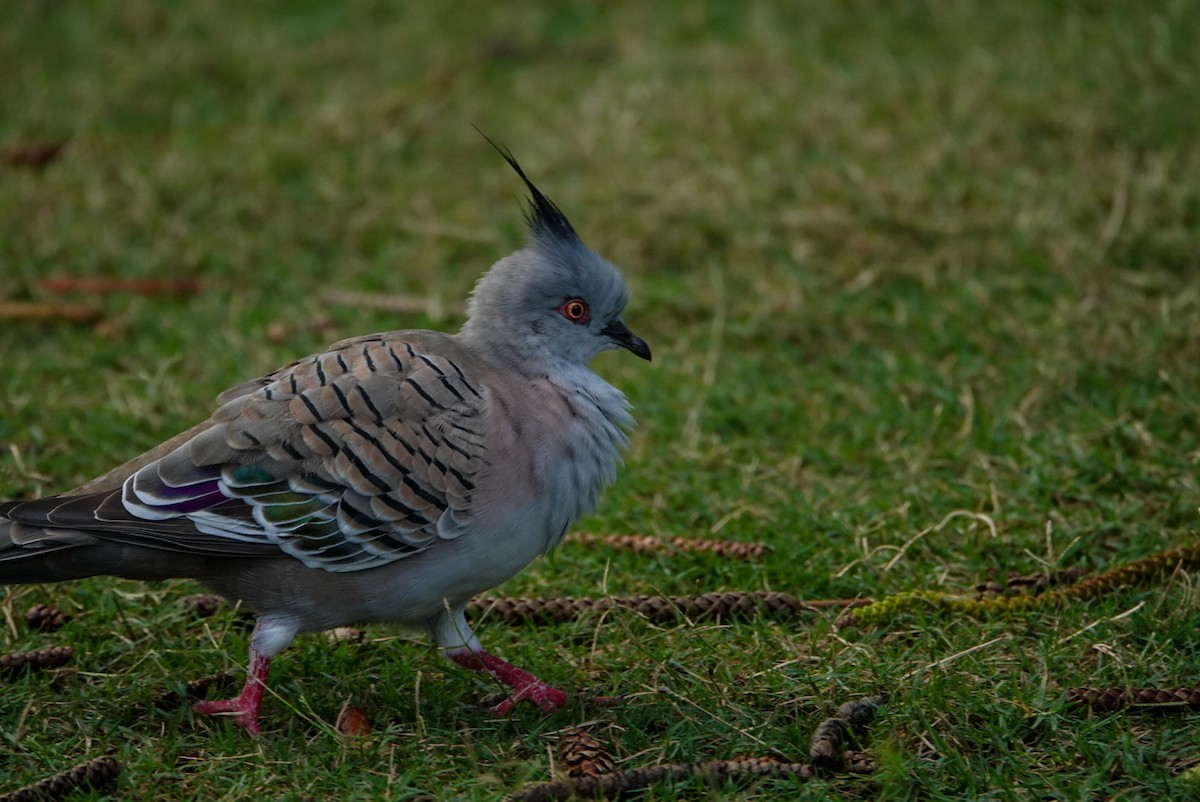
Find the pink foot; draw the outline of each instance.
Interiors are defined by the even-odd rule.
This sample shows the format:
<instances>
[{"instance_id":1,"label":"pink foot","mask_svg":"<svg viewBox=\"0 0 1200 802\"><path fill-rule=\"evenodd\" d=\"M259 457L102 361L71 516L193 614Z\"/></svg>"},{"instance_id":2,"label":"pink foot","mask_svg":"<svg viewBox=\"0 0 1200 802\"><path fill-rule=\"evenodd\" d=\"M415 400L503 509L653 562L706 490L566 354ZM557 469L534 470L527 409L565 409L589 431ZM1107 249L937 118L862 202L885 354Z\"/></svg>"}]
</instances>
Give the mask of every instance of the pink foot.
<instances>
[{"instance_id":1,"label":"pink foot","mask_svg":"<svg viewBox=\"0 0 1200 802\"><path fill-rule=\"evenodd\" d=\"M232 699L196 702L193 706L193 712L202 715L208 715L226 713L236 713L233 722L244 729L250 734L256 736L261 734L261 728L258 721L259 704L245 698L245 694Z\"/></svg>"},{"instance_id":2,"label":"pink foot","mask_svg":"<svg viewBox=\"0 0 1200 802\"><path fill-rule=\"evenodd\" d=\"M231 699L196 702L193 706L193 712L202 715L237 713L232 721L252 735L261 735L261 730L258 719L265 686L265 680L269 670L270 659L252 648L250 665L246 682L240 695Z\"/></svg>"},{"instance_id":3,"label":"pink foot","mask_svg":"<svg viewBox=\"0 0 1200 802\"><path fill-rule=\"evenodd\" d=\"M503 660L483 651L462 651L446 655L453 661L472 670L489 673L495 678L512 689L511 696L488 710L493 717L507 715L517 703L525 701L534 702L543 712L550 713L566 704L567 694L551 686L529 673Z\"/></svg>"}]
</instances>

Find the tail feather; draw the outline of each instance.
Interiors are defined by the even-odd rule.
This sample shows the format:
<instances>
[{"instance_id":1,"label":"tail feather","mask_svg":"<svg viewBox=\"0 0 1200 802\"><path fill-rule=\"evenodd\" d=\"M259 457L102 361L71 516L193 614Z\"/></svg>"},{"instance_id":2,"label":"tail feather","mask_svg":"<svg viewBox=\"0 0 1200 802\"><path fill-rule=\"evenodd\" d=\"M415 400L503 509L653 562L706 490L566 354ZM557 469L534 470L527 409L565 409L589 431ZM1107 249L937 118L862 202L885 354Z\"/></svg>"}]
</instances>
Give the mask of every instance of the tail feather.
<instances>
[{"instance_id":1,"label":"tail feather","mask_svg":"<svg viewBox=\"0 0 1200 802\"><path fill-rule=\"evenodd\" d=\"M101 575L112 575L133 579L154 581L180 577L204 578L211 573L208 556L191 554L173 554L170 559L163 559L163 552L157 549L106 540L88 533L66 529L39 529L0 517L0 585L48 583L79 579Z\"/></svg>"},{"instance_id":2,"label":"tail feather","mask_svg":"<svg viewBox=\"0 0 1200 802\"><path fill-rule=\"evenodd\" d=\"M94 575L101 572L74 558L67 558L66 552L87 551L99 541L87 533L66 529L47 529L25 525L0 516L0 584L19 584L58 581Z\"/></svg>"},{"instance_id":3,"label":"tail feather","mask_svg":"<svg viewBox=\"0 0 1200 802\"><path fill-rule=\"evenodd\" d=\"M94 535L71 528L49 528L21 523L4 516L0 509L0 560L6 559L11 551L19 552L36 549L57 548L67 548L94 544L99 541Z\"/></svg>"}]
</instances>

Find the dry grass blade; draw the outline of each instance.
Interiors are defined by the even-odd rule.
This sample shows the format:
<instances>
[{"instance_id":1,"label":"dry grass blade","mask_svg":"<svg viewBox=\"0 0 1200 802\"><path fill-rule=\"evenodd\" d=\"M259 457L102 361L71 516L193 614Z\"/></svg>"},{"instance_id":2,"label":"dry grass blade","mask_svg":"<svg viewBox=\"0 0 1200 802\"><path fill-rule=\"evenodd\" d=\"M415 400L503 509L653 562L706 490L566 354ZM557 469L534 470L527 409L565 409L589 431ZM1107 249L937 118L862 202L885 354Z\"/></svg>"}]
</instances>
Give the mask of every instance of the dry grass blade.
<instances>
[{"instance_id":1,"label":"dry grass blade","mask_svg":"<svg viewBox=\"0 0 1200 802\"><path fill-rule=\"evenodd\" d=\"M16 167L36 169L43 169L60 158L67 144L67 140L34 145L14 146L0 149L0 164Z\"/></svg>"},{"instance_id":2,"label":"dry grass blade","mask_svg":"<svg viewBox=\"0 0 1200 802\"><path fill-rule=\"evenodd\" d=\"M81 294L92 295L116 293L153 296L158 295L189 295L200 291L203 287L201 280L188 278L147 278L143 279L107 277L53 276L36 279L35 284L41 291L53 294Z\"/></svg>"},{"instance_id":3,"label":"dry grass blade","mask_svg":"<svg viewBox=\"0 0 1200 802\"><path fill-rule=\"evenodd\" d=\"M64 322L82 324L90 324L99 320L103 315L101 310L89 306L38 302L0 301L0 320L35 322Z\"/></svg>"}]
</instances>

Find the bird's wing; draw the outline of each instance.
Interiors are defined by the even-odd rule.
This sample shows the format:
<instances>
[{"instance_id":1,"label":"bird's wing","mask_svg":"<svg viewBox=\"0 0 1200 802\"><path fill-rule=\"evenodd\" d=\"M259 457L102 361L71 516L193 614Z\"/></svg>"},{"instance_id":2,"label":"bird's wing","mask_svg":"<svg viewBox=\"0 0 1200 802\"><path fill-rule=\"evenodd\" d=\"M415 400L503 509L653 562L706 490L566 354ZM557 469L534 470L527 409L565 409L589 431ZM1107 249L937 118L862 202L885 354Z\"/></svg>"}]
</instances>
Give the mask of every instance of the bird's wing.
<instances>
[{"instance_id":1,"label":"bird's wing","mask_svg":"<svg viewBox=\"0 0 1200 802\"><path fill-rule=\"evenodd\" d=\"M7 504L0 514L21 525L23 546L55 546L55 528L92 534L103 540L198 554L248 556L286 552L308 566L331 571L352 571L376 567L422 550L440 538L455 538L470 517L473 490L490 462L483 430L488 392L452 357L450 347L427 347L429 335L399 332L347 340L322 353L294 363L271 375L226 392L228 400L194 436L165 455L137 470L113 491Z\"/></svg>"},{"instance_id":2,"label":"bird's wing","mask_svg":"<svg viewBox=\"0 0 1200 802\"><path fill-rule=\"evenodd\" d=\"M182 432L142 454L62 495L67 496L90 495L112 490L121 486L128 477L146 465L163 457L213 425L213 421L209 419ZM219 406L238 398L252 393L271 383L277 375L298 365L299 360L274 373L246 381L227 389L218 395L216 401ZM337 343L329 350L335 350L346 343Z\"/></svg>"}]
</instances>

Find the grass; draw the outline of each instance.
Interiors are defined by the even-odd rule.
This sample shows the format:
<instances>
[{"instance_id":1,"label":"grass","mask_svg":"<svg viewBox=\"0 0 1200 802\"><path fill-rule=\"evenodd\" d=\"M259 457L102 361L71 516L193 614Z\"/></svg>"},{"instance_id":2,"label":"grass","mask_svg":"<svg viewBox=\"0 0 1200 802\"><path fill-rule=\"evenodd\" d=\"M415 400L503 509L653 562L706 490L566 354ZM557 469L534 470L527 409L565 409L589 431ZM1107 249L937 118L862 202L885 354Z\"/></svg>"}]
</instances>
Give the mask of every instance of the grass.
<instances>
[{"instance_id":1,"label":"grass","mask_svg":"<svg viewBox=\"0 0 1200 802\"><path fill-rule=\"evenodd\" d=\"M498 590L506 595L596 595L771 588L810 597L878 595L919 588L966 591L987 578L1074 565L1097 571L1193 539L1197 521L1200 269L1200 13L1194 3L782 3L430 5L206 2L165 10L155 3L25 3L9 8L0 35L0 148L70 139L62 159L41 171L0 167L0 298L46 300L35 279L50 275L201 278L206 289L192 298L103 296L98 327L0 323L0 498L31 497L69 489L206 416L219 390L356 332L459 324L455 306L481 271L522 241L517 181L470 125L508 144L591 244L622 267L635 290L627 320L655 348L654 364L607 354L596 365L636 403L640 424L620 482L580 529L767 541L773 551L757 565L686 555L641 556L565 547ZM536 628L481 627L489 648L561 685L630 694L618 709L488 719L478 705L494 688L442 662L422 642L374 628L363 646L303 638L277 662L262 740L182 710L139 715L131 707L184 680L243 665L246 634L229 613L201 623L177 606L187 582L154 587L106 579L5 590L4 652L70 642L80 650L72 668L6 680L0 699L0 791L17 787L113 747L125 764L119 797L150 799L493 799L549 775L552 733L587 719L625 766L763 753L803 760L812 728L841 701L886 689L892 700L873 728L874 776L651 789L644 799L1177 799L1192 794L1175 776L1200 759L1196 713L1088 715L1064 707L1064 688L1076 685L1196 685L1200 604L1191 576L1006 620L911 615L879 629L837 630L829 617L655 626L631 614ZM450 312L436 319L328 304L329 288L435 298ZM75 619L53 637L11 623L36 601L63 606ZM347 700L367 710L374 735L346 745L331 725Z\"/></svg>"}]
</instances>

